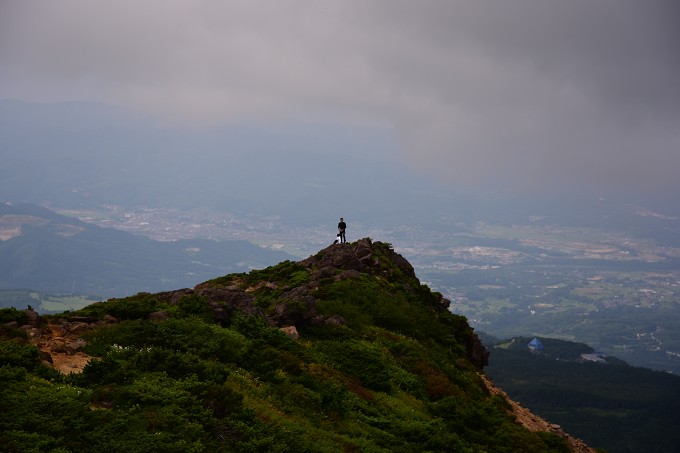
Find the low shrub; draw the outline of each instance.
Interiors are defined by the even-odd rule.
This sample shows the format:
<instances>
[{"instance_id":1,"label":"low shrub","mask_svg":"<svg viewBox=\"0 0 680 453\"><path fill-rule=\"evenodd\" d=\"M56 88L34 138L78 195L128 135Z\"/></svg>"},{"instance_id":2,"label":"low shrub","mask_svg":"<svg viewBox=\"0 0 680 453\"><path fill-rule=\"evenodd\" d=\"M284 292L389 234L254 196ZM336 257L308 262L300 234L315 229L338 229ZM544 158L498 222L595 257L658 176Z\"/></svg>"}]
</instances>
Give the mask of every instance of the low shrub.
<instances>
[{"instance_id":1,"label":"low shrub","mask_svg":"<svg viewBox=\"0 0 680 453\"><path fill-rule=\"evenodd\" d=\"M28 324L29 321L28 316L24 310L18 310L13 307L10 308L0 308L0 324L4 324L12 322L17 322L19 326L23 325Z\"/></svg>"},{"instance_id":2,"label":"low shrub","mask_svg":"<svg viewBox=\"0 0 680 453\"><path fill-rule=\"evenodd\" d=\"M33 371L41 365L40 351L34 345L28 344L23 344L16 340L9 340L0 338L0 363L8 366L24 368L28 370Z\"/></svg>"},{"instance_id":3,"label":"low shrub","mask_svg":"<svg viewBox=\"0 0 680 453\"><path fill-rule=\"evenodd\" d=\"M358 341L324 341L316 343L315 347L324 355L324 361L332 365L342 372L359 379L365 387L374 390L387 392L391 390L390 374L381 352L374 344Z\"/></svg>"},{"instance_id":4,"label":"low shrub","mask_svg":"<svg viewBox=\"0 0 680 453\"><path fill-rule=\"evenodd\" d=\"M156 296L148 293L139 293L137 295L121 299L112 299L90 305L78 311L79 315L96 317L100 319L108 314L120 320L129 320L144 319L150 314L165 308L169 308L168 305L159 303Z\"/></svg>"}]
</instances>

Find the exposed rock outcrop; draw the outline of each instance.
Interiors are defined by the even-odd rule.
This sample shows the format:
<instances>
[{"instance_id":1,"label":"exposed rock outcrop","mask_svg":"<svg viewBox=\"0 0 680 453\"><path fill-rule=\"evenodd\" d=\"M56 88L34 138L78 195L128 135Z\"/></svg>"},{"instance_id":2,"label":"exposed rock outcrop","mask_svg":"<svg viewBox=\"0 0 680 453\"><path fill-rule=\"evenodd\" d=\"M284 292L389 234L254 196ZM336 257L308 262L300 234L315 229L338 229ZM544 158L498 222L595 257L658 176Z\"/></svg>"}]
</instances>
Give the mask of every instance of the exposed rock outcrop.
<instances>
[{"instance_id":1,"label":"exposed rock outcrop","mask_svg":"<svg viewBox=\"0 0 680 453\"><path fill-rule=\"evenodd\" d=\"M217 287L203 284L195 287L194 291L196 295L206 299L208 304L212 309L216 320L228 323L237 312L241 313L247 316L257 316L267 320L267 317L261 308L255 306L253 296L249 294L243 289L237 286Z\"/></svg>"},{"instance_id":2,"label":"exposed rock outcrop","mask_svg":"<svg viewBox=\"0 0 680 453\"><path fill-rule=\"evenodd\" d=\"M92 358L88 355L81 351L87 342L80 336L85 332L94 329L103 323L99 321L89 323L77 321L72 322L65 319L60 322L48 324L41 330L40 335L30 338L31 342L39 348L43 364L54 368L64 374L79 373Z\"/></svg>"},{"instance_id":3,"label":"exposed rock outcrop","mask_svg":"<svg viewBox=\"0 0 680 453\"><path fill-rule=\"evenodd\" d=\"M466 350L471 361L479 370L488 365L488 361L490 353L482 343L478 337L475 333L471 333L466 340L465 344Z\"/></svg>"},{"instance_id":4,"label":"exposed rock outcrop","mask_svg":"<svg viewBox=\"0 0 680 453\"><path fill-rule=\"evenodd\" d=\"M353 243L345 244L334 244L299 262L312 273L313 279L317 279L335 275L337 271L359 272L390 277L399 269L406 277L416 278L415 270L409 262L402 256L385 244L379 243L374 244L369 238L363 238ZM382 266L377 253L385 255L386 260L395 266ZM380 249L376 250L376 244L381 244Z\"/></svg>"},{"instance_id":5,"label":"exposed rock outcrop","mask_svg":"<svg viewBox=\"0 0 680 453\"><path fill-rule=\"evenodd\" d=\"M495 386L488 376L481 375L482 379L489 392L493 394L502 396L509 404L511 413L515 416L517 422L531 431L538 432L549 432L557 435L565 439L574 453L594 453L598 451L590 447L582 440L574 437L563 431L561 427L546 420L536 415L516 402L510 399L508 395L501 389Z\"/></svg>"},{"instance_id":6,"label":"exposed rock outcrop","mask_svg":"<svg viewBox=\"0 0 680 453\"><path fill-rule=\"evenodd\" d=\"M413 266L403 257L386 244L378 242L373 243L368 237L349 244L334 244L299 262L310 272L312 282L310 286L318 285L321 279L333 277L337 280L344 280L358 277L363 273L389 279L397 278L407 291L413 291L415 286L420 285ZM471 332L469 336L464 340L465 348L472 363L480 370L488 364L489 353L475 334ZM441 295L433 306L434 311L447 311L450 305L450 301ZM304 300L309 314L313 312L313 298L307 296L293 299L300 301ZM284 318L285 321L296 322L291 318Z\"/></svg>"}]
</instances>

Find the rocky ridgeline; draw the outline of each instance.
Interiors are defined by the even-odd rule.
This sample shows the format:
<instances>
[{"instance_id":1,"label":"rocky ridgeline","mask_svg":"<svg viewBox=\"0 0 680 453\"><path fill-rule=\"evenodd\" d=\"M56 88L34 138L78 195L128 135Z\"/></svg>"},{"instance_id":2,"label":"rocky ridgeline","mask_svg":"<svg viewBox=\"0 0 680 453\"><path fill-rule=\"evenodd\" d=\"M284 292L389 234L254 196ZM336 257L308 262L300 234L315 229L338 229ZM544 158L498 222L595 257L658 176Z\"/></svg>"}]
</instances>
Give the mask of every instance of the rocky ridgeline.
<instances>
[{"instance_id":1,"label":"rocky ridgeline","mask_svg":"<svg viewBox=\"0 0 680 453\"><path fill-rule=\"evenodd\" d=\"M299 262L310 274L309 282L296 286L280 286L275 282L263 280L253 285L247 285L236 282L225 287L211 282L202 283L191 289L184 289L156 294L159 300L175 305L182 297L194 295L203 298L212 309L216 321L227 323L236 312L250 316L259 316L271 325L277 327L294 327L299 328L318 325L343 325L346 321L337 315L326 317L316 313L316 300L311 293L320 286L323 279L330 278L341 280L355 278L362 274L378 275L390 278L398 269L409 278L403 283L408 291L413 282L419 285L414 269L407 260L384 244L379 242L374 243L368 238L349 244L335 244L306 259ZM272 313L267 314L260 308L256 306L254 293L264 287L282 292ZM435 309L444 311L448 308L450 301L442 297ZM377 255L386 254L393 266L383 266ZM304 304L304 309L300 311L299 302ZM150 315L163 317L162 312Z\"/></svg>"},{"instance_id":2,"label":"rocky ridgeline","mask_svg":"<svg viewBox=\"0 0 680 453\"><path fill-rule=\"evenodd\" d=\"M295 286L281 286L275 282L264 280L251 284L236 280L225 286L208 281L195 287L154 294L159 302L175 305L185 296L198 296L208 304L216 322L228 325L235 314L260 317L273 327L277 327L293 338L299 338L298 329L322 325L345 325L345 320L339 315L323 316L317 312L314 291L321 285L324 279L332 278L336 281L357 278L364 273L400 283L406 291L412 292L421 285L410 262L386 244L365 238L349 244L334 244L299 262L309 274L308 282ZM64 372L80 371L86 362L84 354L79 351L84 343L79 334L119 320L108 314L101 319L75 316L62 319L41 328L38 314L31 310L31 324L20 327L28 333L30 340L41 349L44 360ZM471 360L480 370L488 363L488 353L475 334L471 334L464 342ZM257 306L255 293L263 287L280 292L274 307L266 313L263 309ZM435 313L447 310L451 301L441 296L430 308ZM163 320L170 316L165 310L148 314L148 320Z\"/></svg>"}]
</instances>

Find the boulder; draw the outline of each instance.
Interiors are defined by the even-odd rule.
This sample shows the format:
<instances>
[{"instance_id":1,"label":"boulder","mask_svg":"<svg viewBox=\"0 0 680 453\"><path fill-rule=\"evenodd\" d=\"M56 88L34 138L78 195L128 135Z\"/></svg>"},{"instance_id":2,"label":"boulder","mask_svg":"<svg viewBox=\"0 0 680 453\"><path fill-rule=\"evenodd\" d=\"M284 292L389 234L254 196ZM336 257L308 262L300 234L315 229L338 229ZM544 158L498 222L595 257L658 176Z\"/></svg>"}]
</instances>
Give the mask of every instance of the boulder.
<instances>
[{"instance_id":1,"label":"boulder","mask_svg":"<svg viewBox=\"0 0 680 453\"><path fill-rule=\"evenodd\" d=\"M244 290L236 286L216 287L209 284L202 284L195 287L195 294L206 299L206 303L212 308L216 320L222 323L229 323L234 313L238 312L248 316L257 316L268 321L268 319L261 308L255 306L253 296L249 294Z\"/></svg>"},{"instance_id":2,"label":"boulder","mask_svg":"<svg viewBox=\"0 0 680 453\"><path fill-rule=\"evenodd\" d=\"M41 318L40 315L31 308L24 310L24 312L28 318L28 324L34 327L39 327L41 322Z\"/></svg>"},{"instance_id":3,"label":"boulder","mask_svg":"<svg viewBox=\"0 0 680 453\"><path fill-rule=\"evenodd\" d=\"M342 316L338 315L334 315L324 319L324 324L333 326L346 325L346 321L345 320Z\"/></svg>"},{"instance_id":4,"label":"boulder","mask_svg":"<svg viewBox=\"0 0 680 453\"><path fill-rule=\"evenodd\" d=\"M448 299L442 296L439 300L438 302L441 308L446 309L447 309L450 307L451 301Z\"/></svg>"},{"instance_id":5,"label":"boulder","mask_svg":"<svg viewBox=\"0 0 680 453\"><path fill-rule=\"evenodd\" d=\"M304 326L309 325L312 319L317 316L316 307L316 302L314 298L306 287L302 286L293 289L281 295L280 302L274 307L274 313L268 317L272 324L277 326L290 325Z\"/></svg>"},{"instance_id":6,"label":"boulder","mask_svg":"<svg viewBox=\"0 0 680 453\"><path fill-rule=\"evenodd\" d=\"M185 296L194 294L194 290L189 288L184 288L177 290L157 293L156 297L159 302L163 302L168 303L172 305L177 305L180 299Z\"/></svg>"},{"instance_id":7,"label":"boulder","mask_svg":"<svg viewBox=\"0 0 680 453\"><path fill-rule=\"evenodd\" d=\"M113 324L119 322L119 320L115 317L111 315L108 314L104 316L102 320L103 322L109 324Z\"/></svg>"},{"instance_id":8,"label":"boulder","mask_svg":"<svg viewBox=\"0 0 680 453\"><path fill-rule=\"evenodd\" d=\"M346 270L335 276L335 280L340 281L359 277L361 275L360 272L353 270Z\"/></svg>"},{"instance_id":9,"label":"boulder","mask_svg":"<svg viewBox=\"0 0 680 453\"><path fill-rule=\"evenodd\" d=\"M483 369L483 367L488 365L488 360L490 353L484 346L481 342L478 337L475 333L471 333L465 340L465 344L466 350L471 361L479 370Z\"/></svg>"},{"instance_id":10,"label":"boulder","mask_svg":"<svg viewBox=\"0 0 680 453\"><path fill-rule=\"evenodd\" d=\"M42 335L42 331L38 328L31 325L24 325L18 328L20 330L24 331L27 335L29 339L33 339L38 338Z\"/></svg>"},{"instance_id":11,"label":"boulder","mask_svg":"<svg viewBox=\"0 0 680 453\"><path fill-rule=\"evenodd\" d=\"M394 273L394 269L384 268L376 255L378 253L382 254L390 261L406 276L417 280L414 268L406 259L385 244L378 242L374 243L368 238L363 238L351 244L334 244L322 250L319 253L299 262L312 273L312 279L316 280L335 274L338 269L345 272L361 272L389 277ZM352 274L344 274L346 278Z\"/></svg>"},{"instance_id":12,"label":"boulder","mask_svg":"<svg viewBox=\"0 0 680 453\"><path fill-rule=\"evenodd\" d=\"M152 321L161 321L165 320L169 318L169 315L167 311L163 310L161 311L153 312L148 315L148 319Z\"/></svg>"},{"instance_id":13,"label":"boulder","mask_svg":"<svg viewBox=\"0 0 680 453\"><path fill-rule=\"evenodd\" d=\"M94 324L90 324L85 322L69 322L66 327L68 332L73 334L77 334L85 332L94 328Z\"/></svg>"},{"instance_id":14,"label":"boulder","mask_svg":"<svg viewBox=\"0 0 680 453\"><path fill-rule=\"evenodd\" d=\"M65 342L62 340L53 340L48 344L49 350L49 352L57 354L66 354L68 353Z\"/></svg>"},{"instance_id":15,"label":"boulder","mask_svg":"<svg viewBox=\"0 0 680 453\"><path fill-rule=\"evenodd\" d=\"M245 291L249 293L257 290L262 288L266 288L274 290L279 288L278 287L275 283L267 281L262 281L260 282L254 286L247 288Z\"/></svg>"},{"instance_id":16,"label":"boulder","mask_svg":"<svg viewBox=\"0 0 680 453\"><path fill-rule=\"evenodd\" d=\"M348 247L347 244L335 244L330 246L313 256L299 262L308 269L317 269L313 274L314 279L319 272L318 269L323 269L323 273L328 273L328 269L334 270L339 269L345 270L350 269L358 271L362 271L365 266L359 259L360 256L365 258L370 243L370 239L362 239Z\"/></svg>"},{"instance_id":17,"label":"boulder","mask_svg":"<svg viewBox=\"0 0 680 453\"><path fill-rule=\"evenodd\" d=\"M280 330L286 334L288 336L294 339L299 339L299 334L296 327L294 326L287 326L283 327L280 327Z\"/></svg>"},{"instance_id":18,"label":"boulder","mask_svg":"<svg viewBox=\"0 0 680 453\"><path fill-rule=\"evenodd\" d=\"M98 321L98 319L94 317L76 316L71 316L66 319L70 322L77 323L84 323L88 324L90 323L94 323Z\"/></svg>"},{"instance_id":19,"label":"boulder","mask_svg":"<svg viewBox=\"0 0 680 453\"><path fill-rule=\"evenodd\" d=\"M86 345L86 341L82 339L79 338L74 341L68 342L65 343L64 348L65 349L67 354L72 355L74 354L81 349Z\"/></svg>"},{"instance_id":20,"label":"boulder","mask_svg":"<svg viewBox=\"0 0 680 453\"><path fill-rule=\"evenodd\" d=\"M43 363L44 364L48 364L52 366L54 362L52 356L49 352L41 350L40 352L40 356Z\"/></svg>"}]
</instances>

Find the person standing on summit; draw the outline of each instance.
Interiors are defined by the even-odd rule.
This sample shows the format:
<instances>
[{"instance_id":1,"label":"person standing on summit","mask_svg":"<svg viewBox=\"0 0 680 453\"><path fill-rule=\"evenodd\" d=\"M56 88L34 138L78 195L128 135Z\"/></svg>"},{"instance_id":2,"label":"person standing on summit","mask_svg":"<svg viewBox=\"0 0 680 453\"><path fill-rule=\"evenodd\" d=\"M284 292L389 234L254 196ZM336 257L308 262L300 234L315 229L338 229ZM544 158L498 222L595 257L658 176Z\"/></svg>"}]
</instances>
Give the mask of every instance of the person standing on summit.
<instances>
[{"instance_id":1,"label":"person standing on summit","mask_svg":"<svg viewBox=\"0 0 680 453\"><path fill-rule=\"evenodd\" d=\"M346 228L346 224L343 219L344 218L340 218L340 222L338 224L338 231L339 235L340 243L346 243L345 232Z\"/></svg>"}]
</instances>

